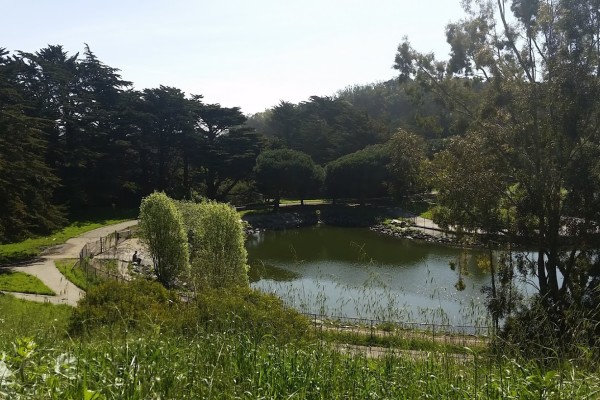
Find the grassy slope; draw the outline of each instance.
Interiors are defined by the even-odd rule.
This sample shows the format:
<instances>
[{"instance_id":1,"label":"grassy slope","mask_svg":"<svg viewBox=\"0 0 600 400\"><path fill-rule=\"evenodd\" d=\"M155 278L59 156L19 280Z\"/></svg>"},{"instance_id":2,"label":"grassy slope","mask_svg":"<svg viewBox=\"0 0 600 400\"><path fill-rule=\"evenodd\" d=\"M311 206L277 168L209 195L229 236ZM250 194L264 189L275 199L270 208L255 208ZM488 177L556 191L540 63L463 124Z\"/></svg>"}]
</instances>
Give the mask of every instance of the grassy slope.
<instances>
[{"instance_id":1,"label":"grassy slope","mask_svg":"<svg viewBox=\"0 0 600 400\"><path fill-rule=\"evenodd\" d=\"M144 322L145 330L124 331L104 325L105 329L89 338L70 337L64 332L72 310L66 306L32 303L15 299L8 295L0 295L0 354L4 354L0 367L4 372L5 385L0 385L0 395L9 398L90 398L94 392L102 399L144 398L178 399L183 398L446 398L459 399L482 398L592 398L600 389L600 380L597 372L579 368L576 361L564 360L558 369L546 368L540 363L467 353L457 356L453 351L409 351L395 350L377 358L370 358L322 340L280 341L274 336L224 329L205 331L210 326L202 324L196 334L184 336L169 333L148 321Z\"/></svg>"},{"instance_id":2,"label":"grassy slope","mask_svg":"<svg viewBox=\"0 0 600 400\"><path fill-rule=\"evenodd\" d=\"M137 210L103 210L95 215L81 213L73 216L69 225L62 229L48 236L42 237L30 238L21 242L0 245L0 265L6 263L22 261L33 258L39 255L42 250L47 247L64 243L67 239L78 236L89 231L103 226L117 223L137 217Z\"/></svg>"},{"instance_id":3,"label":"grassy slope","mask_svg":"<svg viewBox=\"0 0 600 400\"><path fill-rule=\"evenodd\" d=\"M6 270L0 270L0 290L35 294L50 295L55 295L55 293L42 282L39 278L25 273Z\"/></svg>"}]
</instances>

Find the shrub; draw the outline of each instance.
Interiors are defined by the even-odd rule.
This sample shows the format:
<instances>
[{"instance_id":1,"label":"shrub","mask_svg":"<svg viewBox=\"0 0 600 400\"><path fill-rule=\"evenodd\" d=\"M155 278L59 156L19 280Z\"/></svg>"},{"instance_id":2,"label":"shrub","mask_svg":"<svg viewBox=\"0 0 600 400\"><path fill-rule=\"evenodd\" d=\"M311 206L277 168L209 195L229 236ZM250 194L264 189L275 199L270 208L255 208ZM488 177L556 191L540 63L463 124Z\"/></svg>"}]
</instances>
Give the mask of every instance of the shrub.
<instances>
[{"instance_id":1,"label":"shrub","mask_svg":"<svg viewBox=\"0 0 600 400\"><path fill-rule=\"evenodd\" d=\"M226 288L237 286L248 286L247 265L247 254L244 244L244 234L241 220L235 209L226 204L214 202L199 203L183 202L177 202L178 206L183 216L184 223L188 232L191 267L191 278L196 287Z\"/></svg>"},{"instance_id":2,"label":"shrub","mask_svg":"<svg viewBox=\"0 0 600 400\"><path fill-rule=\"evenodd\" d=\"M176 279L187 272L189 265L189 257L187 243L187 236L184 228L182 216L172 200L166 194L156 192L143 199L140 208L140 220L139 225L141 238L148 248L152 256L154 270L158 280L166 287L171 287Z\"/></svg>"},{"instance_id":3,"label":"shrub","mask_svg":"<svg viewBox=\"0 0 600 400\"><path fill-rule=\"evenodd\" d=\"M267 294L248 288L236 288L227 290L221 289L209 289L199 293L187 310L187 315L179 322L186 322L181 327L182 331L191 332L201 330L212 332L228 331L245 333L254 338L260 338L266 335L275 337L286 342L292 339L308 338L310 330L310 324L307 318L290 308L286 307L280 299L273 295Z\"/></svg>"},{"instance_id":4,"label":"shrub","mask_svg":"<svg viewBox=\"0 0 600 400\"><path fill-rule=\"evenodd\" d=\"M74 311L69 324L69 330L71 334L89 333L97 329L106 328L123 332L133 329L140 329L149 326L155 327L165 324L172 316L179 305L178 297L158 283L139 279L128 283L126 282L108 281L90 289Z\"/></svg>"}]
</instances>

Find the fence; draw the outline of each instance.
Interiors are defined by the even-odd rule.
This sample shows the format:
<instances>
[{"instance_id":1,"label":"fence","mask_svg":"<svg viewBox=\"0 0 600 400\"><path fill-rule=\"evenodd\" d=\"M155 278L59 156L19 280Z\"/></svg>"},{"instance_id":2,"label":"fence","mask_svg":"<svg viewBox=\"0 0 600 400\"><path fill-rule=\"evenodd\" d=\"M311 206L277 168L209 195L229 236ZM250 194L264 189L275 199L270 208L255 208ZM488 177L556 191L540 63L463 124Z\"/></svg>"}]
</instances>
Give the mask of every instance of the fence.
<instances>
[{"instance_id":1,"label":"fence","mask_svg":"<svg viewBox=\"0 0 600 400\"><path fill-rule=\"evenodd\" d=\"M381 343L400 340L432 342L436 344L469 347L484 345L492 334L490 327L469 325L459 326L447 324L424 323L395 321L388 321L313 314L305 314L311 321L317 331L324 335L331 332L347 336L353 336L364 339L367 343Z\"/></svg>"},{"instance_id":2,"label":"fence","mask_svg":"<svg viewBox=\"0 0 600 400\"><path fill-rule=\"evenodd\" d=\"M130 227L124 230L114 232L95 241L89 242L81 249L77 263L85 272L88 278L92 277L97 278L112 279L120 281L128 280L127 274L122 273L123 269L120 264L124 263L128 264L128 262L120 259L117 249L118 245L131 238L133 233ZM105 258L94 258L99 255L104 254L112 250L114 253L111 257Z\"/></svg>"}]
</instances>

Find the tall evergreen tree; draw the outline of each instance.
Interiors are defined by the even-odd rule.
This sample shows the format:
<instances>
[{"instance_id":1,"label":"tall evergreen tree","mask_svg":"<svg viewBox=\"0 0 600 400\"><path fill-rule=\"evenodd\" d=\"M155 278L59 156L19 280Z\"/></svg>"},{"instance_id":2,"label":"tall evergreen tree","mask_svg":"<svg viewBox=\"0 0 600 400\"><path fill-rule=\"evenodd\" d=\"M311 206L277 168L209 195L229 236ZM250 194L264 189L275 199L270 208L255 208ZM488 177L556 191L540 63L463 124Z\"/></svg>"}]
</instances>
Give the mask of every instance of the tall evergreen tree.
<instances>
[{"instance_id":1,"label":"tall evergreen tree","mask_svg":"<svg viewBox=\"0 0 600 400\"><path fill-rule=\"evenodd\" d=\"M61 208L54 203L54 193L60 182L45 161L47 141L42 129L44 122L38 119L27 116L32 106L25 95L17 79L19 64L8 56L6 49L0 48L0 188L0 205L0 242L20 240L32 234L46 233L56 228L64 221Z\"/></svg>"}]
</instances>

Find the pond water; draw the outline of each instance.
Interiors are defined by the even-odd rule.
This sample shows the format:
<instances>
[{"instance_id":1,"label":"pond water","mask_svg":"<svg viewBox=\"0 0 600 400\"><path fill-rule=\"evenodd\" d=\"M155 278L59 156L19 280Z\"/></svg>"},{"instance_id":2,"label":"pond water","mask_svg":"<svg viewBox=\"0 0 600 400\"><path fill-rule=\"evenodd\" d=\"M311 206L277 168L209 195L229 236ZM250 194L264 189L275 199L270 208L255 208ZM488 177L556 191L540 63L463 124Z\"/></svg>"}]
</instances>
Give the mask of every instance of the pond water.
<instances>
[{"instance_id":1,"label":"pond water","mask_svg":"<svg viewBox=\"0 0 600 400\"><path fill-rule=\"evenodd\" d=\"M430 243L425 243L389 237L363 228L340 228L321 225L313 227L282 231L259 232L247 240L252 286L264 291L276 294L288 304L304 312L346 317L459 325L483 325L487 315L481 290L484 285L489 284L489 274L478 269L476 259L485 254L478 250L466 250ZM466 287L459 292L455 287L459 277L458 268L452 270L450 264L462 265L462 277Z\"/></svg>"}]
</instances>

